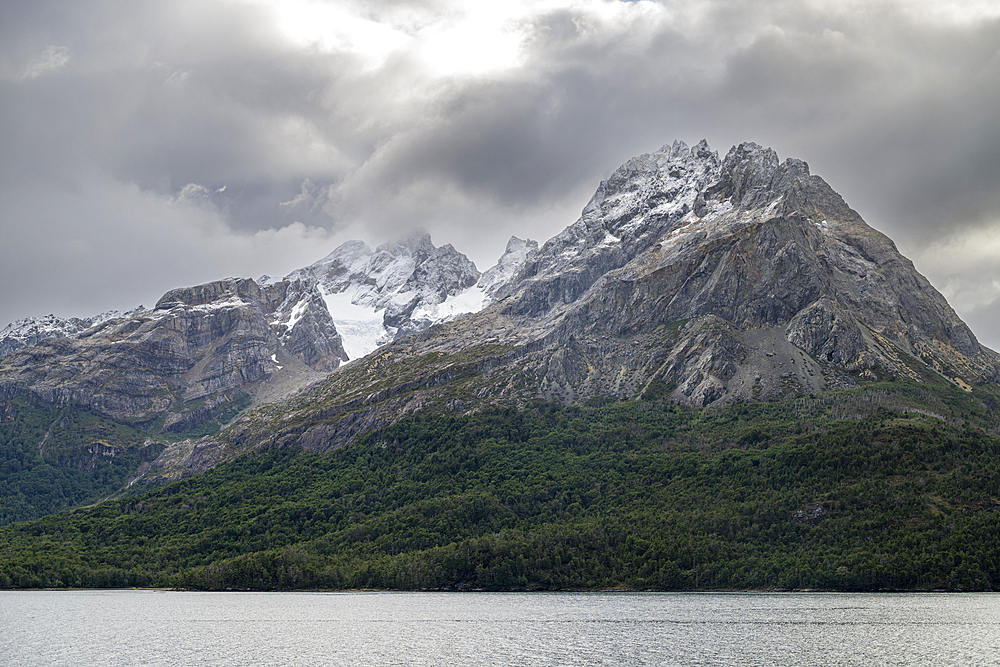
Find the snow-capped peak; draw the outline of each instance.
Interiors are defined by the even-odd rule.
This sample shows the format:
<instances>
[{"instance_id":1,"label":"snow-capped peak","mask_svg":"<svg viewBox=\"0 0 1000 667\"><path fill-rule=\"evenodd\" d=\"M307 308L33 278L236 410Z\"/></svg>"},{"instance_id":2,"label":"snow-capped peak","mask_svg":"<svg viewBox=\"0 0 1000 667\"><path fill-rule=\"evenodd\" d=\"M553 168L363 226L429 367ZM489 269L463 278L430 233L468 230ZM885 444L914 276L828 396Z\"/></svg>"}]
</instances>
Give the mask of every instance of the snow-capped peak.
<instances>
[{"instance_id":1,"label":"snow-capped peak","mask_svg":"<svg viewBox=\"0 0 1000 667\"><path fill-rule=\"evenodd\" d=\"M361 241L348 241L322 259L285 277L286 281L301 281L318 289L340 336L349 359L355 359L365 355L401 334L418 331L433 324L482 307L483 296L470 292L480 276L473 262L449 245L435 247L427 233L419 232L400 240L381 244L374 250ZM298 321L282 308L275 315L283 318L290 332Z\"/></svg>"},{"instance_id":2,"label":"snow-capped peak","mask_svg":"<svg viewBox=\"0 0 1000 667\"><path fill-rule=\"evenodd\" d=\"M140 305L128 310L110 310L90 317L80 318L62 318L51 314L39 317L29 317L20 319L6 326L0 333L0 357L49 338L66 337L76 337L90 328L111 320L131 317L144 311L144 307Z\"/></svg>"},{"instance_id":3,"label":"snow-capped peak","mask_svg":"<svg viewBox=\"0 0 1000 667\"><path fill-rule=\"evenodd\" d=\"M524 240L512 236L508 242L504 253L495 265L483 273L477 285L485 294L487 302L491 302L503 297L505 287L512 284L525 267L538 254L538 242L533 240Z\"/></svg>"}]
</instances>

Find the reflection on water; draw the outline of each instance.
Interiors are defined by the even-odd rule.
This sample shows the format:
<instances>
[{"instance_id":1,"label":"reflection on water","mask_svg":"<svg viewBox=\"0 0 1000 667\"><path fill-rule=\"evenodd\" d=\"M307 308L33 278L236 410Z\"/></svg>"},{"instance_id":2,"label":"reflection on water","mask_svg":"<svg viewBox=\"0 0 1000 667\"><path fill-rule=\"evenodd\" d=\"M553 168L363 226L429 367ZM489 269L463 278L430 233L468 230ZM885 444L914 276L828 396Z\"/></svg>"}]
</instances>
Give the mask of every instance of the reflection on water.
<instances>
[{"instance_id":1,"label":"reflection on water","mask_svg":"<svg viewBox=\"0 0 1000 667\"><path fill-rule=\"evenodd\" d=\"M0 662L11 667L49 665L99 666L196 665L736 665L1000 665L1000 594L844 594L822 593L754 594L528 593L198 593L155 591L55 591L51 592L0 592Z\"/></svg>"}]
</instances>

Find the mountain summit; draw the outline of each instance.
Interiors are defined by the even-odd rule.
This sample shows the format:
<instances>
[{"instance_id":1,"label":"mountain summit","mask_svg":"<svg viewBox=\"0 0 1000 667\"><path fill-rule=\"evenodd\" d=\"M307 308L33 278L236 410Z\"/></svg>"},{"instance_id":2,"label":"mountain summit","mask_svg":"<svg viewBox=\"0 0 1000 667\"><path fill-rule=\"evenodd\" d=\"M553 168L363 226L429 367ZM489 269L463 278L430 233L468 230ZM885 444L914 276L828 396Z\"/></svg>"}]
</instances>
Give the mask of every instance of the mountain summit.
<instances>
[{"instance_id":1,"label":"mountain summit","mask_svg":"<svg viewBox=\"0 0 1000 667\"><path fill-rule=\"evenodd\" d=\"M313 450L340 446L359 434L415 411L442 410L474 411L485 405L520 405L537 398L566 403L657 396L696 406L808 395L888 378L920 382L942 377L965 390L1000 378L1000 355L982 346L943 298L885 236L868 226L823 179L810 173L807 163L793 158L780 161L774 151L749 142L732 148L722 159L703 141L691 148L679 141L624 163L600 186L578 220L539 248L513 239L503 260L479 284L492 300L481 310L382 346L352 369L339 371L296 403L297 419L265 428L260 416L250 413L215 443L226 448L297 442ZM283 408L266 408L272 416Z\"/></svg>"},{"instance_id":2,"label":"mountain summit","mask_svg":"<svg viewBox=\"0 0 1000 667\"><path fill-rule=\"evenodd\" d=\"M641 334L663 325L682 323L681 334L659 369L643 369L676 386L674 398L699 404L787 393L778 386L796 385L800 391L816 391L837 383L832 375L859 372L917 378L924 364L956 382L971 384L997 378L998 355L984 348L944 299L885 236L868 226L821 177L810 174L807 163L793 158L780 162L774 151L748 142L731 149L721 161L704 141L691 148L678 141L653 154L631 159L601 185L578 221L542 247L535 264L520 275L505 310L514 316L561 317L562 335ZM818 365L832 364L825 380Z\"/></svg>"},{"instance_id":3,"label":"mountain summit","mask_svg":"<svg viewBox=\"0 0 1000 667\"><path fill-rule=\"evenodd\" d=\"M350 359L363 357L381 345L405 334L415 332L460 313L478 310L482 305L483 297L478 291L467 294L481 276L474 263L449 244L435 248L428 233L418 232L398 241L382 244L374 250L361 241L348 241L318 262L289 274L285 279L314 285L320 292L341 336Z\"/></svg>"},{"instance_id":4,"label":"mountain summit","mask_svg":"<svg viewBox=\"0 0 1000 667\"><path fill-rule=\"evenodd\" d=\"M868 226L821 177L810 174L807 163L790 158L781 163L773 150L748 142L732 148L722 160L703 141L691 148L677 141L652 154L632 158L600 185L578 221L543 245L519 273L495 291L506 296L500 308L503 315L532 323L532 338L546 337L560 345L556 372L547 361L542 384L560 388L549 396L577 400L605 391L625 399L656 378L670 387L674 399L697 404L807 393L852 383L851 374L919 378L925 366L965 386L998 378L998 355L982 346L945 300L885 236ZM640 360L614 342L624 336L653 336L659 326L677 331L668 348L658 343ZM594 357L574 343L586 338L603 350L614 347L621 366L602 353ZM601 385L623 373L635 381Z\"/></svg>"},{"instance_id":5,"label":"mountain summit","mask_svg":"<svg viewBox=\"0 0 1000 667\"><path fill-rule=\"evenodd\" d=\"M44 405L72 405L144 428L191 432L250 403L258 405L217 436L200 442L197 462L170 444L158 465L181 475L253 447L295 444L321 450L341 446L359 435L423 410L476 411L487 405L521 406L538 398L567 404L654 396L696 406L799 396L890 378L920 382L941 377L966 390L1000 379L1000 355L982 346L943 298L885 236L868 226L806 163L750 142L733 147L722 159L703 141L692 147L677 141L627 162L601 184L577 221L543 244L512 238L498 264L481 275L474 264L450 245L435 247L424 233L372 249L360 241L347 242L321 260L280 279L235 279L167 293L154 309L16 351L0 361L0 398L25 396ZM279 400L312 383L319 383L284 403Z\"/></svg>"}]
</instances>

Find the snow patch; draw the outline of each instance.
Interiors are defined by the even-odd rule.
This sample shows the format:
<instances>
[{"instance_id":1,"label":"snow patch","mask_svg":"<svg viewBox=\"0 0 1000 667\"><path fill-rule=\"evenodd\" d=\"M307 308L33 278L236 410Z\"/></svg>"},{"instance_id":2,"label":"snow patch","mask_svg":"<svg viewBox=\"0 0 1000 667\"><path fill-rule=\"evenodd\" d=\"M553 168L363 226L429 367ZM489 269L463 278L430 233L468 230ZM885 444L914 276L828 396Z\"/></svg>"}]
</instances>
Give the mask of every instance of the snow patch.
<instances>
[{"instance_id":1,"label":"snow patch","mask_svg":"<svg viewBox=\"0 0 1000 667\"><path fill-rule=\"evenodd\" d=\"M618 243L620 243L621 239L606 231L605 236L600 245L612 245Z\"/></svg>"},{"instance_id":2,"label":"snow patch","mask_svg":"<svg viewBox=\"0 0 1000 667\"><path fill-rule=\"evenodd\" d=\"M289 333L301 319L306 311L308 304L308 299L302 299L294 306L290 314L290 318L286 328Z\"/></svg>"},{"instance_id":3,"label":"snow patch","mask_svg":"<svg viewBox=\"0 0 1000 667\"><path fill-rule=\"evenodd\" d=\"M456 295L449 296L445 301L435 305L425 305L414 310L411 318L415 320L450 321L463 314L478 312L483 309L487 296L485 289L479 286L475 285Z\"/></svg>"},{"instance_id":4,"label":"snow patch","mask_svg":"<svg viewBox=\"0 0 1000 667\"><path fill-rule=\"evenodd\" d=\"M170 309L176 308L189 309L193 311L204 312L209 312L226 308L239 307L244 307L250 305L236 295L232 295L225 299L214 301L208 303L189 306L186 304L179 304Z\"/></svg>"},{"instance_id":5,"label":"snow patch","mask_svg":"<svg viewBox=\"0 0 1000 667\"><path fill-rule=\"evenodd\" d=\"M385 326L383 320L385 309L378 309L353 303L351 294L347 292L330 293L321 285L317 285L336 328L341 337L341 341L349 360L357 359L365 356L392 339L395 332Z\"/></svg>"}]
</instances>

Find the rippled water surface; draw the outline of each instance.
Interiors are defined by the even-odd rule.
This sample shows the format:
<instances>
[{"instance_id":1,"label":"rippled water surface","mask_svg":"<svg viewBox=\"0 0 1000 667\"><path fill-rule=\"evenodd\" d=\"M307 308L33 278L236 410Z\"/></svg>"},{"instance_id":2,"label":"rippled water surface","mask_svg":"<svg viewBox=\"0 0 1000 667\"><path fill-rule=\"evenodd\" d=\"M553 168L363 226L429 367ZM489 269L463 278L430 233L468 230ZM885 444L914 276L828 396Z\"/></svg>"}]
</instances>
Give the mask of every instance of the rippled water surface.
<instances>
[{"instance_id":1,"label":"rippled water surface","mask_svg":"<svg viewBox=\"0 0 1000 667\"><path fill-rule=\"evenodd\" d=\"M67 592L0 592L0 663L11 666L294 665L994 665L1000 664L1000 594L806 594L480 593L206 593L156 591L75 591Z\"/></svg>"}]
</instances>

